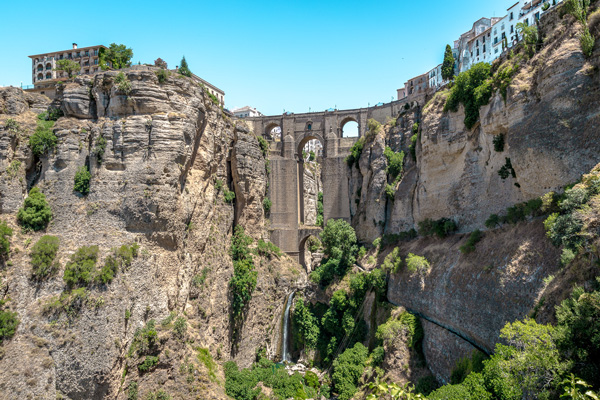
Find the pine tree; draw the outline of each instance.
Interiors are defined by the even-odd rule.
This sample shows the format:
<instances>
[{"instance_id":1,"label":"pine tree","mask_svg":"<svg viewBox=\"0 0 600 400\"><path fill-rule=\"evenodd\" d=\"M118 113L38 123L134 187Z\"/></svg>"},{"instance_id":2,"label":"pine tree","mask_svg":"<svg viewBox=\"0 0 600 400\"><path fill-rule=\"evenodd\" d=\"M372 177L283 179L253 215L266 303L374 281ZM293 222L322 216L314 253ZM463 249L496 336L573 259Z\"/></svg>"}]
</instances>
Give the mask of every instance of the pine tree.
<instances>
[{"instance_id":1,"label":"pine tree","mask_svg":"<svg viewBox=\"0 0 600 400\"><path fill-rule=\"evenodd\" d=\"M189 77L191 77L192 74L188 66L185 56L183 56L179 70L179 73L182 75Z\"/></svg>"},{"instance_id":2,"label":"pine tree","mask_svg":"<svg viewBox=\"0 0 600 400\"><path fill-rule=\"evenodd\" d=\"M453 80L454 76L454 68L455 60L450 45L447 45L444 56L444 60L442 66L442 78L445 80Z\"/></svg>"}]
</instances>

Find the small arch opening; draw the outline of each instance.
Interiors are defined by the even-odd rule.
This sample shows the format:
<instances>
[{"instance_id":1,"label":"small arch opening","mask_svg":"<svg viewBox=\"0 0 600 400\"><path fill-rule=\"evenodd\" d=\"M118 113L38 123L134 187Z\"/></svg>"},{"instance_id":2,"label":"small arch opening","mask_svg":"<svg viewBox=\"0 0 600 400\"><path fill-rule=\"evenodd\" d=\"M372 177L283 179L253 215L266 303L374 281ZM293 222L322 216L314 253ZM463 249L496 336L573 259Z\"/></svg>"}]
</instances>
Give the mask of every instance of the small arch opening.
<instances>
[{"instance_id":1,"label":"small arch opening","mask_svg":"<svg viewBox=\"0 0 600 400\"><path fill-rule=\"evenodd\" d=\"M265 130L265 136L268 140L272 140L278 142L282 140L282 131L281 126L277 125L279 124L272 123L268 125L267 126Z\"/></svg>"},{"instance_id":2,"label":"small arch opening","mask_svg":"<svg viewBox=\"0 0 600 400\"><path fill-rule=\"evenodd\" d=\"M300 243L299 250L299 260L300 264L304 267L307 273L314 271L319 265L324 255L322 243L318 237L314 235L309 235L303 239Z\"/></svg>"},{"instance_id":3,"label":"small arch opening","mask_svg":"<svg viewBox=\"0 0 600 400\"><path fill-rule=\"evenodd\" d=\"M356 121L352 120L347 120L342 126L342 137L358 137L359 135L358 123Z\"/></svg>"}]
</instances>

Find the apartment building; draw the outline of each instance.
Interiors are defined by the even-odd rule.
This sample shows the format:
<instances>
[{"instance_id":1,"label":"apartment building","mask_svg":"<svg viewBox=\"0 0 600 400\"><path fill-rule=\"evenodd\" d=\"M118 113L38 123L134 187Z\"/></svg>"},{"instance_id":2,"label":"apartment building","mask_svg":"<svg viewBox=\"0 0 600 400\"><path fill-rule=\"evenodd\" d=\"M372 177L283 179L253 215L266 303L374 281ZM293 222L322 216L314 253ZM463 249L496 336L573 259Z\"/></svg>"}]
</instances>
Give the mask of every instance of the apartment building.
<instances>
[{"instance_id":1,"label":"apartment building","mask_svg":"<svg viewBox=\"0 0 600 400\"><path fill-rule=\"evenodd\" d=\"M62 79L67 79L67 73L56 70L58 60L68 59L76 62L80 64L81 68L78 74L87 74L96 72L100 69L99 64L99 52L101 48L107 48L102 45L91 46L82 48L78 48L77 44L74 42L71 49L27 56L32 60L32 79L33 87L29 90L43 94L52 98L55 94L55 88L56 82Z\"/></svg>"}]
</instances>

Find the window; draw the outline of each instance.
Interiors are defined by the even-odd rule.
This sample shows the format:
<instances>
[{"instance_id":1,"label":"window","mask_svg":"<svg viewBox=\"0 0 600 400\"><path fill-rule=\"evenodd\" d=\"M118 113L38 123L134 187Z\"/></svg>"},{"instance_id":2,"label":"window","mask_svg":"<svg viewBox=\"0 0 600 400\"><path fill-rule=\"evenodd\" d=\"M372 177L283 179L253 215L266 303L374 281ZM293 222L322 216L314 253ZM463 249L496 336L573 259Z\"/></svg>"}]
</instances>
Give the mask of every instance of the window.
<instances>
[{"instance_id":1,"label":"window","mask_svg":"<svg viewBox=\"0 0 600 400\"><path fill-rule=\"evenodd\" d=\"M94 65L98 65L98 59L94 59Z\"/></svg>"},{"instance_id":2,"label":"window","mask_svg":"<svg viewBox=\"0 0 600 400\"><path fill-rule=\"evenodd\" d=\"M59 56L60 60L64 59L63 58L63 55L62 54Z\"/></svg>"},{"instance_id":3,"label":"window","mask_svg":"<svg viewBox=\"0 0 600 400\"><path fill-rule=\"evenodd\" d=\"M78 51L76 54L76 57L80 57L81 55L80 51L79 53Z\"/></svg>"},{"instance_id":4,"label":"window","mask_svg":"<svg viewBox=\"0 0 600 400\"><path fill-rule=\"evenodd\" d=\"M479 41L477 38L476 43L477 48L479 45Z\"/></svg>"},{"instance_id":5,"label":"window","mask_svg":"<svg viewBox=\"0 0 600 400\"><path fill-rule=\"evenodd\" d=\"M515 26L511 25L510 32L511 34L514 33L514 27Z\"/></svg>"},{"instance_id":6,"label":"window","mask_svg":"<svg viewBox=\"0 0 600 400\"><path fill-rule=\"evenodd\" d=\"M497 44L498 42L498 37L495 37L494 40L494 44Z\"/></svg>"},{"instance_id":7,"label":"window","mask_svg":"<svg viewBox=\"0 0 600 400\"><path fill-rule=\"evenodd\" d=\"M503 41L506 37L506 35L503 31L502 33L502 39Z\"/></svg>"},{"instance_id":8,"label":"window","mask_svg":"<svg viewBox=\"0 0 600 400\"><path fill-rule=\"evenodd\" d=\"M89 52L87 49L85 52L85 56L88 57L89 56Z\"/></svg>"},{"instance_id":9,"label":"window","mask_svg":"<svg viewBox=\"0 0 600 400\"><path fill-rule=\"evenodd\" d=\"M484 54L486 51L486 47L484 44L483 49Z\"/></svg>"},{"instance_id":10,"label":"window","mask_svg":"<svg viewBox=\"0 0 600 400\"><path fill-rule=\"evenodd\" d=\"M510 15L510 20L513 20L514 19L513 12L511 12Z\"/></svg>"},{"instance_id":11,"label":"window","mask_svg":"<svg viewBox=\"0 0 600 400\"><path fill-rule=\"evenodd\" d=\"M46 74L46 79L51 79L51 77L52 77L50 72L49 72L47 73Z\"/></svg>"},{"instance_id":12,"label":"window","mask_svg":"<svg viewBox=\"0 0 600 400\"><path fill-rule=\"evenodd\" d=\"M495 50L495 54L497 54L499 50L498 49L497 47Z\"/></svg>"},{"instance_id":13,"label":"window","mask_svg":"<svg viewBox=\"0 0 600 400\"><path fill-rule=\"evenodd\" d=\"M89 73L89 69L86 69L85 72L85 74L88 74Z\"/></svg>"},{"instance_id":14,"label":"window","mask_svg":"<svg viewBox=\"0 0 600 400\"><path fill-rule=\"evenodd\" d=\"M535 15L536 22L537 21L539 21L540 17L540 12L537 12Z\"/></svg>"},{"instance_id":15,"label":"window","mask_svg":"<svg viewBox=\"0 0 600 400\"><path fill-rule=\"evenodd\" d=\"M96 48L94 51L94 56L98 56L98 51Z\"/></svg>"},{"instance_id":16,"label":"window","mask_svg":"<svg viewBox=\"0 0 600 400\"><path fill-rule=\"evenodd\" d=\"M476 55L479 56L479 49L476 50Z\"/></svg>"}]
</instances>

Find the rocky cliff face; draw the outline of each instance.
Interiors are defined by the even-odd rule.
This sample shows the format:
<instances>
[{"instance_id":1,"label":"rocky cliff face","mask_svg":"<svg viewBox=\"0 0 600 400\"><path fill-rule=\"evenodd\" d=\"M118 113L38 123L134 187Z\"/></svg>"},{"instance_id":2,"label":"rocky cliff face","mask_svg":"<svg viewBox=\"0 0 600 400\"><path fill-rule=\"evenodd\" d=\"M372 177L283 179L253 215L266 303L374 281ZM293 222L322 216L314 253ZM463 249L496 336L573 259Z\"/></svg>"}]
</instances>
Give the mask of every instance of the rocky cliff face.
<instances>
[{"instance_id":1,"label":"rocky cliff face","mask_svg":"<svg viewBox=\"0 0 600 400\"><path fill-rule=\"evenodd\" d=\"M470 130L465 127L462 105L457 113L443 111L448 91L438 93L413 117L410 110L402 111L395 126L384 126L384 132L367 138L358 166L348 171L352 192L360 191L360 203L353 210L353 223L361 240L367 244L384 234L396 234L413 228L426 219L451 218L457 222L461 233L484 228L484 223L491 214L502 214L510 206L556 191L574 182L598 163L600 115L596 106L600 95L600 74L597 67L600 52L597 45L591 58L583 57L579 40L580 25L567 15L562 20L559 12L551 12L542 19L540 29L545 44L534 57L521 67L508 88L506 101L499 92L480 111L480 121ZM458 250L467 237L459 234L443 240L433 238L392 244L399 247L403 256L411 252L426 256L432 263L431 271L421 276L404 272L391 277L388 294L389 301L424 316L424 351L430 368L440 381L447 381L457 360L470 354L476 348L491 351L504 324L527 316L541 299L552 276L558 273L559 251L549 244L540 219L487 232L477 248L477 254L463 255ZM386 145L404 150L407 155L402 179L397 188L394 200L387 200L384 193L386 160L382 152ZM420 135L416 147L416 163L409 156L411 122L420 122ZM508 158L514 170L514 175L503 180L498 173ZM505 144L503 152L494 150L493 138L504 134Z\"/></svg>"},{"instance_id":2,"label":"rocky cliff face","mask_svg":"<svg viewBox=\"0 0 600 400\"><path fill-rule=\"evenodd\" d=\"M188 398L193 392L207 398L224 398L221 373L197 357L202 347L215 359L233 359L246 366L254 359L256 348L264 347L273 355L277 352L280 317L288 290L306 277L300 267L286 258L256 259L258 282L237 342L232 342L228 282L233 272L229 250L232 227L239 222L255 238L264 236L263 200L266 189L265 161L256 138L245 127L235 127L195 81L174 74L160 84L153 69L124 71L132 90L127 94L118 89L113 71L77 79L63 88L60 106L64 114L52 128L59 140L55 150L40 158L34 157L26 143L36 126L36 114L47 106L49 100L32 96L13 88L0 90L0 216L18 231L16 213L31 186L37 186L46 195L54 216L46 232L16 234L11 240L11 256L1 271L2 295L10 309L19 312L20 323L15 337L3 345L4 356L0 359L0 398L56 398L60 393L72 399L126 398L125 389L132 381L138 382L140 395L163 387L167 392ZM114 247L137 242L140 246L139 256L108 285L94 284L78 300L66 307L55 307L60 295L69 293L62 279L62 269L76 249L84 245L99 245L99 266ZM40 282L31 279L30 249L43 233L60 237L58 257L62 268L51 278ZM152 319L157 321L159 337L157 368L145 374L137 369L142 360L127 354L136 332ZM73 192L74 172L86 164L92 175L89 195L84 197ZM173 334L173 319L160 323L173 313L186 319L187 331L182 339ZM5 124L10 117L19 123L19 132L9 132ZM224 202L224 190L235 191L235 205ZM100 137L106 141L104 155L99 156ZM14 160L21 162L15 173L9 172Z\"/></svg>"}]
</instances>

